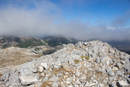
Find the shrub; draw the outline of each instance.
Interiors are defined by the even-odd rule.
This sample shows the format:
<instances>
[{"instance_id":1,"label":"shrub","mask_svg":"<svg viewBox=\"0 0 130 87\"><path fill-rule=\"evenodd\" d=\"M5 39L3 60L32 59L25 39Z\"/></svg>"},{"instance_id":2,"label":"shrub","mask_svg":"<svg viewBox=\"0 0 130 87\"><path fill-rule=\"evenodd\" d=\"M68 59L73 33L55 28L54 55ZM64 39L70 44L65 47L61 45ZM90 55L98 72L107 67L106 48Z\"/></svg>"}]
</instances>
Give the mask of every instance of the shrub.
<instances>
[{"instance_id":1,"label":"shrub","mask_svg":"<svg viewBox=\"0 0 130 87\"><path fill-rule=\"evenodd\" d=\"M38 51L42 49L37 47L33 50Z\"/></svg>"},{"instance_id":2,"label":"shrub","mask_svg":"<svg viewBox=\"0 0 130 87\"><path fill-rule=\"evenodd\" d=\"M84 59L89 60L91 58L85 55L83 55L82 54L81 59L86 58Z\"/></svg>"}]
</instances>

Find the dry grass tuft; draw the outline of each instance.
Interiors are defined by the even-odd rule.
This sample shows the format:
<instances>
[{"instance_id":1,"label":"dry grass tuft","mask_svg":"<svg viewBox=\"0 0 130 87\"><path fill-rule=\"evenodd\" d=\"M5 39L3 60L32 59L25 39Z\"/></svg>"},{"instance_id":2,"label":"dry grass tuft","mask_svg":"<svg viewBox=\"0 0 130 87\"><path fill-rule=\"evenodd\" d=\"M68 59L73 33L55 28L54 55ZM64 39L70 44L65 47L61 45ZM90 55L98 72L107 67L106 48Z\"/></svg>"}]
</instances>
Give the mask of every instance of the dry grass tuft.
<instances>
[{"instance_id":1,"label":"dry grass tuft","mask_svg":"<svg viewBox=\"0 0 130 87\"><path fill-rule=\"evenodd\" d=\"M47 86L51 87L52 84L51 83L50 85L51 81L45 81L47 82L43 82L41 86L42 87L49 87Z\"/></svg>"},{"instance_id":2,"label":"dry grass tuft","mask_svg":"<svg viewBox=\"0 0 130 87\"><path fill-rule=\"evenodd\" d=\"M66 69L61 67L62 68L56 69L54 69L52 73L54 73L51 75L55 74L55 75L60 72L63 71L68 72L72 72Z\"/></svg>"},{"instance_id":3,"label":"dry grass tuft","mask_svg":"<svg viewBox=\"0 0 130 87\"><path fill-rule=\"evenodd\" d=\"M29 55L22 51L27 51L25 50L19 51L15 50L11 51L13 50L9 50L8 52L4 50L1 52L0 53L0 68L3 67L10 66L19 65L27 62L34 58L38 58L44 55L34 55L36 54Z\"/></svg>"},{"instance_id":4,"label":"dry grass tuft","mask_svg":"<svg viewBox=\"0 0 130 87\"><path fill-rule=\"evenodd\" d=\"M1 77L3 75L1 74L0 74Z\"/></svg>"},{"instance_id":5,"label":"dry grass tuft","mask_svg":"<svg viewBox=\"0 0 130 87\"><path fill-rule=\"evenodd\" d=\"M77 59L74 60L75 63L79 63L79 60Z\"/></svg>"}]
</instances>

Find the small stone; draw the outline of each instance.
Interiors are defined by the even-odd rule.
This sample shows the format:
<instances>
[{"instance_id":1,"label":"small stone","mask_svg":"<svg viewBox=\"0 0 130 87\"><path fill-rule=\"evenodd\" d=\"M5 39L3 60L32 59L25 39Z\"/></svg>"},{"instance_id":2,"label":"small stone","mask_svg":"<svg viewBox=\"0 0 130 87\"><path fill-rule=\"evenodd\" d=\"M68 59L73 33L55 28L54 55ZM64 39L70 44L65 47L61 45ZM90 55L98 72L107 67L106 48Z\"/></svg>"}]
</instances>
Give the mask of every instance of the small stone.
<instances>
[{"instance_id":1,"label":"small stone","mask_svg":"<svg viewBox=\"0 0 130 87\"><path fill-rule=\"evenodd\" d=\"M98 87L104 87L104 84L99 83Z\"/></svg>"},{"instance_id":2,"label":"small stone","mask_svg":"<svg viewBox=\"0 0 130 87\"><path fill-rule=\"evenodd\" d=\"M44 67L40 66L39 65L38 70L40 73L43 72L43 68Z\"/></svg>"},{"instance_id":3,"label":"small stone","mask_svg":"<svg viewBox=\"0 0 130 87\"><path fill-rule=\"evenodd\" d=\"M28 85L33 84L36 82L38 82L38 79L33 77L27 76L20 76L19 78L22 85L24 86Z\"/></svg>"},{"instance_id":4,"label":"small stone","mask_svg":"<svg viewBox=\"0 0 130 87\"><path fill-rule=\"evenodd\" d=\"M67 87L75 87L71 85L70 85Z\"/></svg>"},{"instance_id":5,"label":"small stone","mask_svg":"<svg viewBox=\"0 0 130 87\"><path fill-rule=\"evenodd\" d=\"M85 85L85 87L89 87L90 85L90 83L86 82Z\"/></svg>"},{"instance_id":6,"label":"small stone","mask_svg":"<svg viewBox=\"0 0 130 87\"><path fill-rule=\"evenodd\" d=\"M113 71L112 71L110 67L109 66L106 70L108 75L110 76L114 76L115 75Z\"/></svg>"},{"instance_id":7,"label":"small stone","mask_svg":"<svg viewBox=\"0 0 130 87\"><path fill-rule=\"evenodd\" d=\"M117 63L118 68L121 69L122 67L123 66L119 63Z\"/></svg>"},{"instance_id":8,"label":"small stone","mask_svg":"<svg viewBox=\"0 0 130 87\"><path fill-rule=\"evenodd\" d=\"M114 72L118 70L118 68L117 67L113 67L112 69Z\"/></svg>"},{"instance_id":9,"label":"small stone","mask_svg":"<svg viewBox=\"0 0 130 87\"><path fill-rule=\"evenodd\" d=\"M121 64L123 64L124 66L125 62L126 61L121 60Z\"/></svg>"},{"instance_id":10,"label":"small stone","mask_svg":"<svg viewBox=\"0 0 130 87\"><path fill-rule=\"evenodd\" d=\"M67 78L66 84L70 84L71 83L71 79L69 78Z\"/></svg>"},{"instance_id":11,"label":"small stone","mask_svg":"<svg viewBox=\"0 0 130 87\"><path fill-rule=\"evenodd\" d=\"M100 63L100 59L98 58L96 58L96 62L99 63Z\"/></svg>"},{"instance_id":12,"label":"small stone","mask_svg":"<svg viewBox=\"0 0 130 87\"><path fill-rule=\"evenodd\" d=\"M42 65L45 69L49 68L47 66L47 63L41 63L41 67Z\"/></svg>"},{"instance_id":13,"label":"small stone","mask_svg":"<svg viewBox=\"0 0 130 87\"><path fill-rule=\"evenodd\" d=\"M116 74L121 77L122 77L123 74L119 71L117 71Z\"/></svg>"},{"instance_id":14,"label":"small stone","mask_svg":"<svg viewBox=\"0 0 130 87\"><path fill-rule=\"evenodd\" d=\"M41 76L44 77L46 75L43 73L41 73Z\"/></svg>"},{"instance_id":15,"label":"small stone","mask_svg":"<svg viewBox=\"0 0 130 87\"><path fill-rule=\"evenodd\" d=\"M53 76L53 77L49 79L49 81L53 81L53 82L58 80L59 79L55 76Z\"/></svg>"},{"instance_id":16,"label":"small stone","mask_svg":"<svg viewBox=\"0 0 130 87\"><path fill-rule=\"evenodd\" d=\"M59 83L57 82L53 82L52 85L52 87L59 87Z\"/></svg>"},{"instance_id":17,"label":"small stone","mask_svg":"<svg viewBox=\"0 0 130 87\"><path fill-rule=\"evenodd\" d=\"M115 75L113 71L109 71L108 74L110 76L114 76Z\"/></svg>"},{"instance_id":18,"label":"small stone","mask_svg":"<svg viewBox=\"0 0 130 87\"><path fill-rule=\"evenodd\" d=\"M107 81L105 80L103 80L103 83L107 84Z\"/></svg>"},{"instance_id":19,"label":"small stone","mask_svg":"<svg viewBox=\"0 0 130 87\"><path fill-rule=\"evenodd\" d=\"M43 82L46 82L48 79L48 77L44 77L43 80Z\"/></svg>"},{"instance_id":20,"label":"small stone","mask_svg":"<svg viewBox=\"0 0 130 87\"><path fill-rule=\"evenodd\" d=\"M116 82L114 82L116 81L112 82L111 86L114 87L116 87Z\"/></svg>"},{"instance_id":21,"label":"small stone","mask_svg":"<svg viewBox=\"0 0 130 87\"><path fill-rule=\"evenodd\" d=\"M126 82L122 80L118 82L118 85L122 87L124 86L128 86L130 85Z\"/></svg>"},{"instance_id":22,"label":"small stone","mask_svg":"<svg viewBox=\"0 0 130 87\"><path fill-rule=\"evenodd\" d=\"M130 84L130 78L127 77L126 79L129 84Z\"/></svg>"}]
</instances>

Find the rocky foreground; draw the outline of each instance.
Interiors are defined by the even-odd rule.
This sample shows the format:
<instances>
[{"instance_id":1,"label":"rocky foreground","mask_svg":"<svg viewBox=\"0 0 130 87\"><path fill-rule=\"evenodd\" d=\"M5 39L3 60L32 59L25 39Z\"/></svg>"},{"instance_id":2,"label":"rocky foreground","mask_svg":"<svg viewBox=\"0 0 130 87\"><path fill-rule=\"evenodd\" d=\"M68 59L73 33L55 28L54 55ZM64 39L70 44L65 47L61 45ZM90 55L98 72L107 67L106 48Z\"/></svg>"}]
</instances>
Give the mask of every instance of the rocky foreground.
<instances>
[{"instance_id":1,"label":"rocky foreground","mask_svg":"<svg viewBox=\"0 0 130 87\"><path fill-rule=\"evenodd\" d=\"M73 44L64 45L63 49L59 50L54 53L50 55L43 56L39 58L33 59L29 62L25 63L21 65L3 68L0 69L0 87L130 87L130 55L127 54L123 52L121 52L115 48L111 47L109 44L101 42L102 41L92 41L88 42L80 42L75 45Z\"/></svg>"}]
</instances>

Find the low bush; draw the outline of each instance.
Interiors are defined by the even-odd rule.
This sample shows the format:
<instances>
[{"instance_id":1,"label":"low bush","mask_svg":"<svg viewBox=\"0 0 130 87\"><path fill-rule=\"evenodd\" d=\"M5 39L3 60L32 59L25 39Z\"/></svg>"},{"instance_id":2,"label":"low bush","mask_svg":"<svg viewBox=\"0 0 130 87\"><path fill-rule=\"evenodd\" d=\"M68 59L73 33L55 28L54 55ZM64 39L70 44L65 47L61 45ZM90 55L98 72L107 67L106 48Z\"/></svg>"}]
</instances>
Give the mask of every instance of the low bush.
<instances>
[{"instance_id":1,"label":"low bush","mask_svg":"<svg viewBox=\"0 0 130 87\"><path fill-rule=\"evenodd\" d=\"M85 55L83 55L81 56L82 60L84 57L87 61L88 60L91 58Z\"/></svg>"}]
</instances>

